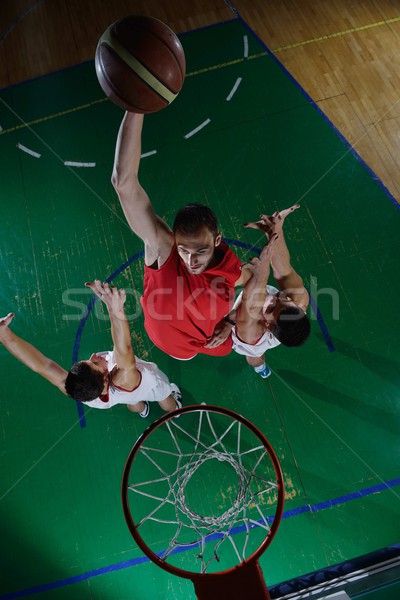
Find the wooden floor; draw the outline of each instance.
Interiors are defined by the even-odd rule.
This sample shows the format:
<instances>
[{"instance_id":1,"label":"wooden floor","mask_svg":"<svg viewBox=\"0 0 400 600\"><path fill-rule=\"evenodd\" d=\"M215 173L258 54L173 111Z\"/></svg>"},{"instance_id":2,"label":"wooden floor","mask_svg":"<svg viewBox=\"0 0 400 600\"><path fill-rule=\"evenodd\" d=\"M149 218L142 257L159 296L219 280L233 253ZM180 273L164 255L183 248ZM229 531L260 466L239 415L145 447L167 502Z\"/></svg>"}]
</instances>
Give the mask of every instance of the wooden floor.
<instances>
[{"instance_id":1,"label":"wooden floor","mask_svg":"<svg viewBox=\"0 0 400 600\"><path fill-rule=\"evenodd\" d=\"M233 0L233 5L243 19L277 57L357 151L398 201L400 201L400 171L398 158L400 153L399 121L400 117L400 5L393 0L359 0L353 3L346 0ZM179 33L233 18L232 8L223 0L168 0L57 0L15 0L0 3L0 89L7 86L92 59L98 39L106 27L115 20L128 14L147 14L163 20Z\"/></svg>"}]
</instances>

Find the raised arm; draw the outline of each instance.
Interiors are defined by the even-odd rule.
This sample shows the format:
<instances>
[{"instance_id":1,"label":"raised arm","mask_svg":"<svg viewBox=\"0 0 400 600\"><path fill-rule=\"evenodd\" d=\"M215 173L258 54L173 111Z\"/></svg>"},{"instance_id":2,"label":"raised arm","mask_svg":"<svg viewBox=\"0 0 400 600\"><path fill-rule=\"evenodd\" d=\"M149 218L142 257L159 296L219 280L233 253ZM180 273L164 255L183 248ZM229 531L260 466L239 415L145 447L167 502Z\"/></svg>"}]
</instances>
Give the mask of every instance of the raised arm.
<instances>
[{"instance_id":1,"label":"raised arm","mask_svg":"<svg viewBox=\"0 0 400 600\"><path fill-rule=\"evenodd\" d=\"M140 374L136 367L136 363L131 341L131 336L129 324L125 313L124 306L126 299L126 295L124 290L119 290L115 287L110 287L108 283L102 283L97 279L93 282L89 282L85 284L103 301L107 308L110 317L111 327L111 334L114 346L114 358L118 368L117 372L113 378L113 382L128 390L134 389L140 382Z\"/></svg>"},{"instance_id":2,"label":"raised arm","mask_svg":"<svg viewBox=\"0 0 400 600\"><path fill-rule=\"evenodd\" d=\"M10 313L5 317L0 319L0 341L11 354L18 360L24 364L33 371L39 374L56 386L66 395L65 382L68 372L55 362L44 355L32 345L19 337L8 327L14 317L14 313Z\"/></svg>"},{"instance_id":3,"label":"raised arm","mask_svg":"<svg viewBox=\"0 0 400 600\"><path fill-rule=\"evenodd\" d=\"M280 290L285 292L297 305L305 311L309 303L309 295L303 284L301 276L296 272L291 264L290 254L286 242L283 231L283 224L286 217L300 207L298 204L281 211L276 211L272 216L264 215L259 216L261 221L246 223L245 226L263 231L269 240L275 233L279 236L274 244L270 259L274 278Z\"/></svg>"},{"instance_id":4,"label":"raised arm","mask_svg":"<svg viewBox=\"0 0 400 600\"><path fill-rule=\"evenodd\" d=\"M276 245L279 241L276 235L271 238L269 242L262 250L259 257L254 257L242 268L249 272L251 276L244 288L241 300L237 307L235 318L237 335L244 342L250 344L256 344L265 332L265 322L263 318L263 309L267 295L267 287L270 271L270 259Z\"/></svg>"},{"instance_id":5,"label":"raised arm","mask_svg":"<svg viewBox=\"0 0 400 600\"><path fill-rule=\"evenodd\" d=\"M147 194L139 182L138 175L141 156L141 140L143 124L143 115L126 112L121 124L117 138L112 178L112 183L117 193L126 218L131 228L143 241L145 245L145 263L150 266L157 260L159 268L167 259L173 246L174 240L171 230L163 220L156 215Z\"/></svg>"}]
</instances>

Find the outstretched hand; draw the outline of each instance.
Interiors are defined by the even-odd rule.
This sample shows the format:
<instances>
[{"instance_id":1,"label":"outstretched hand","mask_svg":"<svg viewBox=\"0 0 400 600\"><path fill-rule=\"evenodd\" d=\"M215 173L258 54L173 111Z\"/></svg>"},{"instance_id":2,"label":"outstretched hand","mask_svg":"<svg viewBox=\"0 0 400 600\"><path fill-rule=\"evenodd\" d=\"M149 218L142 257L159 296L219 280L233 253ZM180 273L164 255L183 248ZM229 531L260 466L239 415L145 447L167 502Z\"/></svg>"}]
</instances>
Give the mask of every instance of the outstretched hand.
<instances>
[{"instance_id":1,"label":"outstretched hand","mask_svg":"<svg viewBox=\"0 0 400 600\"><path fill-rule=\"evenodd\" d=\"M14 317L14 313L9 313L8 315L2 318L0 318L0 330L3 329L7 328L13 319Z\"/></svg>"},{"instance_id":2,"label":"outstretched hand","mask_svg":"<svg viewBox=\"0 0 400 600\"><path fill-rule=\"evenodd\" d=\"M114 286L111 287L107 282L101 283L99 279L95 279L94 282L88 282L84 285L88 287L94 292L94 294L104 302L110 312L117 313L124 309L123 308L126 299L126 294L124 289L119 290Z\"/></svg>"},{"instance_id":3,"label":"outstretched hand","mask_svg":"<svg viewBox=\"0 0 400 600\"><path fill-rule=\"evenodd\" d=\"M282 230L284 221L287 216L299 208L301 207L298 203L294 205L281 211L277 211L271 215L260 215L260 220L256 222L249 222L244 224L245 227L250 228L256 229L262 231L267 235L268 239L271 239L271 236L275 233L279 234Z\"/></svg>"}]
</instances>

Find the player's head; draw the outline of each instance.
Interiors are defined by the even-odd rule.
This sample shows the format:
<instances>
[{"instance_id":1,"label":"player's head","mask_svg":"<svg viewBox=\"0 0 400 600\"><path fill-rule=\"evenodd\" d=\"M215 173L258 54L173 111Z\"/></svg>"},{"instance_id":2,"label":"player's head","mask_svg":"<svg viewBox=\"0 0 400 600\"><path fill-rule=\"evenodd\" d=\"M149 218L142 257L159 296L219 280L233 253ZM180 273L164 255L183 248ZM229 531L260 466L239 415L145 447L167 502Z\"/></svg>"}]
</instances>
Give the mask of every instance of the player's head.
<instances>
[{"instance_id":1,"label":"player's head","mask_svg":"<svg viewBox=\"0 0 400 600\"><path fill-rule=\"evenodd\" d=\"M213 211L208 206L198 203L192 203L181 208L176 215L173 226L174 235L181 234L187 236L196 235L205 228L211 233L214 240L215 241L219 233L218 228L218 223L217 218Z\"/></svg>"},{"instance_id":2,"label":"player's head","mask_svg":"<svg viewBox=\"0 0 400 600\"><path fill-rule=\"evenodd\" d=\"M309 337L311 328L309 319L305 311L293 302L290 297L281 292L281 293L274 296L268 296L264 306L264 317L270 331L283 345L293 347L302 345Z\"/></svg>"},{"instance_id":3,"label":"player's head","mask_svg":"<svg viewBox=\"0 0 400 600\"><path fill-rule=\"evenodd\" d=\"M65 384L65 388L68 395L75 400L83 402L87 402L95 399L107 391L108 385L108 369L106 360L101 356L92 353L90 360L80 361L73 364L67 376Z\"/></svg>"},{"instance_id":4,"label":"player's head","mask_svg":"<svg viewBox=\"0 0 400 600\"><path fill-rule=\"evenodd\" d=\"M210 264L214 257L215 248L221 243L221 234L218 229L218 224L217 217L209 207L201 204L190 204L181 208L176 215L173 228L177 250L189 273L194 274L198 274L204 271Z\"/></svg>"}]
</instances>

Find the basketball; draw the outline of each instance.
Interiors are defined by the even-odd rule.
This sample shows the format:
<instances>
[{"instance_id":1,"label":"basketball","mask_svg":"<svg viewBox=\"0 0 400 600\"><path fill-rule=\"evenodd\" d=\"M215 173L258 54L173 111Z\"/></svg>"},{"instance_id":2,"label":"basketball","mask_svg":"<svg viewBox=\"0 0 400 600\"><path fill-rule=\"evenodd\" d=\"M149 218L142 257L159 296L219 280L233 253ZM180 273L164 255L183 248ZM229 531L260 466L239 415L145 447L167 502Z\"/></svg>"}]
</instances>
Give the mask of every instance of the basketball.
<instances>
[{"instance_id":1,"label":"basketball","mask_svg":"<svg viewBox=\"0 0 400 600\"><path fill-rule=\"evenodd\" d=\"M176 34L163 22L155 18L142 16L129 16L115 22L103 33L96 48L95 59L96 74L101 87L106 95L114 104L127 111L145 114L159 111L169 105L176 97L180 91L184 81L186 66L184 50Z\"/></svg>"}]
</instances>

